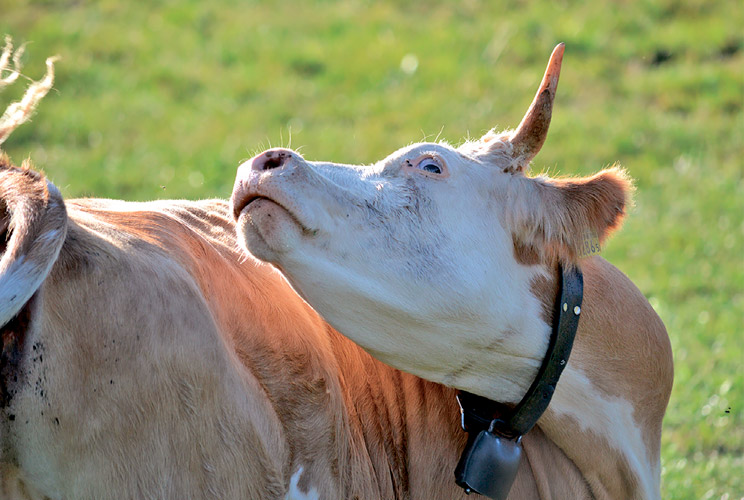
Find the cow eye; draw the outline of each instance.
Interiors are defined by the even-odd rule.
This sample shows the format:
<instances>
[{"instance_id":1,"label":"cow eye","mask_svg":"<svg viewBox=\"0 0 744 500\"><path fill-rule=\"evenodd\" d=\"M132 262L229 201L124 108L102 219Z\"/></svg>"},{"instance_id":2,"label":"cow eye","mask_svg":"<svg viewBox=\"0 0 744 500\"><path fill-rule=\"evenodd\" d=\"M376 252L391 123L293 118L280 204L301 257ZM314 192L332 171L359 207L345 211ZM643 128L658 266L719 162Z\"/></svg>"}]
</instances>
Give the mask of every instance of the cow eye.
<instances>
[{"instance_id":1,"label":"cow eye","mask_svg":"<svg viewBox=\"0 0 744 500\"><path fill-rule=\"evenodd\" d=\"M423 158L416 166L416 168L429 172L436 174L442 174L442 169L439 163L435 159L431 158Z\"/></svg>"}]
</instances>

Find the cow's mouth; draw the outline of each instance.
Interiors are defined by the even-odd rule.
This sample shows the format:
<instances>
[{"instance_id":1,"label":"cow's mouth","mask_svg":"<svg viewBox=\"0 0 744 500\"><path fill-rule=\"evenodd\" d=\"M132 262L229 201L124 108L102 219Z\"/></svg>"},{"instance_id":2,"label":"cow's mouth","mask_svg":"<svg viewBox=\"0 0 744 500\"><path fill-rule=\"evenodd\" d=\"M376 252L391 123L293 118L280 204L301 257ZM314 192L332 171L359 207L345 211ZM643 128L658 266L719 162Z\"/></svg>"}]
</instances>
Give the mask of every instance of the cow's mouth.
<instances>
[{"instance_id":1,"label":"cow's mouth","mask_svg":"<svg viewBox=\"0 0 744 500\"><path fill-rule=\"evenodd\" d=\"M245 215L249 215L255 210L265 209L272 206L278 207L284 212L301 228L303 232L308 233L312 232L298 216L295 211L290 209L286 205L276 199L261 195L249 195L234 204L233 210L233 214L236 220Z\"/></svg>"},{"instance_id":2,"label":"cow's mouth","mask_svg":"<svg viewBox=\"0 0 744 500\"><path fill-rule=\"evenodd\" d=\"M234 208L234 216L236 220L237 220L242 212L246 209L253 203L259 200L267 200L276 203L268 197L257 195L252 195L238 204Z\"/></svg>"},{"instance_id":3,"label":"cow's mouth","mask_svg":"<svg viewBox=\"0 0 744 500\"><path fill-rule=\"evenodd\" d=\"M237 221L244 210L253 202L259 199L266 199L266 197L254 194L250 194L245 193L243 196L232 200L232 214L235 220Z\"/></svg>"},{"instance_id":4,"label":"cow's mouth","mask_svg":"<svg viewBox=\"0 0 744 500\"><path fill-rule=\"evenodd\" d=\"M262 194L253 193L240 196L233 200L233 215L236 219L238 233L249 251L262 260L275 261L278 255L289 251L299 245L299 240L315 234L303 221L290 203L284 203L273 196L269 197Z\"/></svg>"},{"instance_id":5,"label":"cow's mouth","mask_svg":"<svg viewBox=\"0 0 744 500\"><path fill-rule=\"evenodd\" d=\"M288 216L302 231L306 235L315 235L318 231L313 229L307 222L300 212L299 208L290 200L284 200L281 196L269 195L252 190L234 193L232 201L232 214L235 220L239 221L240 217L248 215L257 210L273 206L275 211L278 208Z\"/></svg>"}]
</instances>

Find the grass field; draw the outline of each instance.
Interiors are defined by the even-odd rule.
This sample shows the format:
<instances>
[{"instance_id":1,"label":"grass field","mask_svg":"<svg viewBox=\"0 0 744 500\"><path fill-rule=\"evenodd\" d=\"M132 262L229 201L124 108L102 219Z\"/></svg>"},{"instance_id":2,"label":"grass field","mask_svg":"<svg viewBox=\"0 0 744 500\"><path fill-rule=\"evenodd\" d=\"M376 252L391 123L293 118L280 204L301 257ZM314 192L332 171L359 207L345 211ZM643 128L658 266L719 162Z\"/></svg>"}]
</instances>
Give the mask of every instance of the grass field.
<instances>
[{"instance_id":1,"label":"grass field","mask_svg":"<svg viewBox=\"0 0 744 500\"><path fill-rule=\"evenodd\" d=\"M189 0L149 2L147 8L134 7L135 2L0 0L0 31L27 42L26 76L40 78L45 56L60 53L55 90L44 100L33 122L20 128L4 146L17 163L29 155L68 196L93 196L131 199L228 197L239 161L272 144L299 147L308 159L367 164L410 142L438 136L454 143L490 129L515 126L528 106L553 45L565 41L566 52L551 133L534 167L564 174L587 174L618 161L637 179L636 205L624 229L609 243L603 254L633 279L665 321L675 350L676 379L663 434L663 499L744 499L744 30L744 4L739 1L629 1L576 4L567 1L491 2L477 0L413 2L327 1L310 4L294 0L281 3ZM0 96L3 106L19 96L23 89L18 84Z\"/></svg>"}]
</instances>

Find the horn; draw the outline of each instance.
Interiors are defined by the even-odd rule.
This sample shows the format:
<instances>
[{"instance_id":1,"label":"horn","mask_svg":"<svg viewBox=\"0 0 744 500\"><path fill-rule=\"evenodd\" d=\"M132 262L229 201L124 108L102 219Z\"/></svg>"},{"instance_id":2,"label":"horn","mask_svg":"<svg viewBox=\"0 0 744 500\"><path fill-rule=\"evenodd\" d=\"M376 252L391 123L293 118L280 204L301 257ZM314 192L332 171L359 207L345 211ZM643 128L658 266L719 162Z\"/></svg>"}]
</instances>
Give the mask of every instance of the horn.
<instances>
[{"instance_id":1,"label":"horn","mask_svg":"<svg viewBox=\"0 0 744 500\"><path fill-rule=\"evenodd\" d=\"M546 138L551 118L553 104L556 92L565 44L561 43L554 48L549 61L541 84L530 107L510 140L513 147L513 156L519 163L519 167L524 167L535 157L540 150Z\"/></svg>"}]
</instances>

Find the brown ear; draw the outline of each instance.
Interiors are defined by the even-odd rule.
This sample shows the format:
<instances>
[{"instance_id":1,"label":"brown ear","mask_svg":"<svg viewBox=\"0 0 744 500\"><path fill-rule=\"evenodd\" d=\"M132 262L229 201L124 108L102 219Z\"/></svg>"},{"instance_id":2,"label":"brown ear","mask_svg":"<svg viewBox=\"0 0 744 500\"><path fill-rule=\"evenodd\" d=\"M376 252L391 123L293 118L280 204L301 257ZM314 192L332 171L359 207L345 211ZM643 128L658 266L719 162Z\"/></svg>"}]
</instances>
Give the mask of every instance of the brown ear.
<instances>
[{"instance_id":1,"label":"brown ear","mask_svg":"<svg viewBox=\"0 0 744 500\"><path fill-rule=\"evenodd\" d=\"M587 178L551 179L546 177L526 178L512 178L520 186L510 194L510 205L507 210L507 221L514 238L515 256L520 263L531 264L553 262L558 259L566 263L575 262L586 253L586 240L594 238L602 244L610 234L621 226L633 189L632 182L622 168L614 167Z\"/></svg>"}]
</instances>

